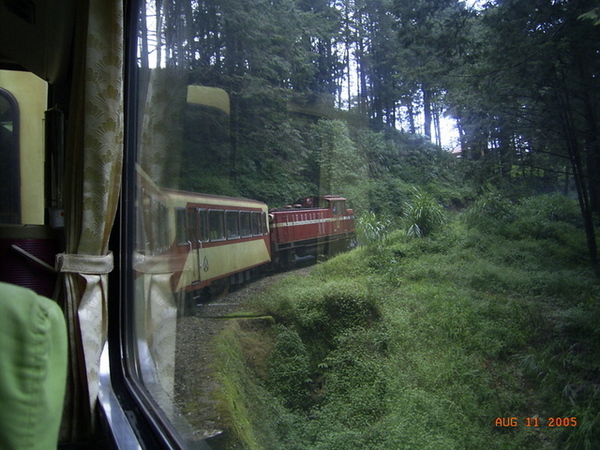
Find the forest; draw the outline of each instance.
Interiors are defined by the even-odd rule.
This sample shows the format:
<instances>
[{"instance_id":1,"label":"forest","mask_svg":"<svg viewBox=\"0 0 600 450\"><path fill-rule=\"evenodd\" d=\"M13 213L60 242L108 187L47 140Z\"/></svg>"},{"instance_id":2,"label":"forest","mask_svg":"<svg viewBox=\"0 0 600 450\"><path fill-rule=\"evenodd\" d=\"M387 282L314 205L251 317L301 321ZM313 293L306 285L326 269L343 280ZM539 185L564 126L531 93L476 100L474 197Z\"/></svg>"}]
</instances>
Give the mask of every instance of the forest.
<instances>
[{"instance_id":1,"label":"forest","mask_svg":"<svg viewBox=\"0 0 600 450\"><path fill-rule=\"evenodd\" d=\"M219 87L228 93L231 105L226 112L189 104L183 128L184 152L175 185L185 190L250 197L278 207L315 193L344 195L357 211L360 248L316 266L308 278L293 277L250 306L251 313L272 317L275 326L248 330L233 321L213 343L224 357L214 369L224 386L219 399L225 417L229 419L235 448L574 448L596 448L600 445L599 310L597 227L600 213L600 6L596 0L500 0L469 2L454 0L203 0L193 1L150 2L156 8L175 12L158 25L147 15L139 61L141 68L159 67L172 74L185 66L184 84ZM448 124L452 125L457 140L447 143Z\"/></svg>"},{"instance_id":2,"label":"forest","mask_svg":"<svg viewBox=\"0 0 600 450\"><path fill-rule=\"evenodd\" d=\"M154 24L148 14L140 60L142 68L154 65L173 72L185 67L185 83L222 87L230 95L231 109L225 120L193 107L186 119L187 147L179 187L191 190L241 195L280 205L317 191L348 196L357 210L395 213L407 194L405 185L434 183L433 190L446 187L440 200L446 207L471 201L484 190L498 189L508 196L557 191L574 196L579 203L592 267L598 272L594 215L600 211L600 162L598 65L600 46L597 2L593 0L501 0L471 4L456 0L358 0L352 1L306 0L248 1L210 0L194 2L175 1L150 3L156 9L170 10L164 23ZM453 124L459 140L441 152L444 124Z\"/></svg>"}]
</instances>

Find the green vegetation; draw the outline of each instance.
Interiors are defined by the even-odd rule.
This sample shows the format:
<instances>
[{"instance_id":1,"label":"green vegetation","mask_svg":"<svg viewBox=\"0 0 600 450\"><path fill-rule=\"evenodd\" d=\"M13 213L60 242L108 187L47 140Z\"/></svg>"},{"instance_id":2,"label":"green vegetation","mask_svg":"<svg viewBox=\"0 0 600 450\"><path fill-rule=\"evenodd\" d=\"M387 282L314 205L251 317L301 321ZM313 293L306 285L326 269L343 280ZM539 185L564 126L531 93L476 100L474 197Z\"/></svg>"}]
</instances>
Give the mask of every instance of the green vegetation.
<instances>
[{"instance_id":1,"label":"green vegetation","mask_svg":"<svg viewBox=\"0 0 600 450\"><path fill-rule=\"evenodd\" d=\"M585 234L581 227L576 204L562 196L546 195L512 203L490 194L420 238L409 238L400 222L394 231L388 222L377 228L375 216L369 216L370 227L388 230L360 247L313 268L309 276L291 275L253 303L256 314L273 316L276 326L265 322L259 326L233 320L216 340L221 357L216 369L225 386L221 394L222 415L229 418L238 448L267 449L409 449L536 448L589 449L600 447L600 386L598 382L600 287L586 260ZM549 426L548 418L576 418L577 426ZM518 426L495 426L496 418L517 418Z\"/></svg>"},{"instance_id":2,"label":"green vegetation","mask_svg":"<svg viewBox=\"0 0 600 450\"><path fill-rule=\"evenodd\" d=\"M179 49L171 37L171 24L165 20L163 33L167 68L185 61L191 70L184 83L221 87L230 95L230 115L190 104L184 127L180 187L189 190L254 198L278 208L300 197L319 193L343 195L356 213L359 248L317 266L307 278L291 276L255 303L253 313L269 320L232 320L218 338L222 412L240 446L256 449L537 448L599 448L599 306L596 226L600 212L599 75L600 27L594 25L597 12L592 1L503 0L477 2L478 8L458 0L340 2L291 0L278 2L196 2L181 21L181 35L196 38ZM460 136L458 157L440 148L443 114L454 119ZM547 427L549 417L577 418L577 426ZM495 418L518 418L518 427L495 427ZM526 419L539 421L540 427L527 427Z\"/></svg>"}]
</instances>

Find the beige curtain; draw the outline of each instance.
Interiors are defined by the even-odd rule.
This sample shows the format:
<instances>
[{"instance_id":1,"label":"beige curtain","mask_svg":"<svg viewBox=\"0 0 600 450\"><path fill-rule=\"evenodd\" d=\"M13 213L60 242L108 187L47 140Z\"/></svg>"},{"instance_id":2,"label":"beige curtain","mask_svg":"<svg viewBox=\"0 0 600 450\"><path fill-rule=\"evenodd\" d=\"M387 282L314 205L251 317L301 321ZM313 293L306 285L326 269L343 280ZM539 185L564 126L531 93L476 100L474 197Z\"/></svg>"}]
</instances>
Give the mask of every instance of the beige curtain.
<instances>
[{"instance_id":1,"label":"beige curtain","mask_svg":"<svg viewBox=\"0 0 600 450\"><path fill-rule=\"evenodd\" d=\"M91 434L98 388L98 374L99 358L106 338L107 326L107 275L113 268L112 254L108 253L108 243L116 212L121 184L123 145L123 13L122 0L87 0L79 3L72 96L69 112L69 123L66 156L66 178L64 187L66 252L57 256L57 266L62 273L64 291L63 300L69 330L70 348L70 369L61 440L74 441L86 439Z\"/></svg>"}]
</instances>

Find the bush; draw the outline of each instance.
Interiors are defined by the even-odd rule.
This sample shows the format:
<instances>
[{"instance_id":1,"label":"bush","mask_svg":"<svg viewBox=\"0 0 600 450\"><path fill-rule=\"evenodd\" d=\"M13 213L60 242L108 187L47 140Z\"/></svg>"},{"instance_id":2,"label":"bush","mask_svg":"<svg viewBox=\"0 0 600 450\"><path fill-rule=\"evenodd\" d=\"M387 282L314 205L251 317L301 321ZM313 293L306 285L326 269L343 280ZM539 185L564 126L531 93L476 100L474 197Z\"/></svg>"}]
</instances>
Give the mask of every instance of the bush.
<instances>
[{"instance_id":1,"label":"bush","mask_svg":"<svg viewBox=\"0 0 600 450\"><path fill-rule=\"evenodd\" d=\"M581 215L578 204L574 199L560 194L554 193L535 196L524 199L519 206L519 212L524 216L536 217L540 220L544 220L556 222L565 222L574 225L581 226Z\"/></svg>"},{"instance_id":2,"label":"bush","mask_svg":"<svg viewBox=\"0 0 600 450\"><path fill-rule=\"evenodd\" d=\"M484 232L501 233L505 227L513 223L516 217L514 207L510 201L497 194L488 194L475 201L473 205L466 211L464 216L466 223L469 228L474 228Z\"/></svg>"},{"instance_id":3,"label":"bush","mask_svg":"<svg viewBox=\"0 0 600 450\"><path fill-rule=\"evenodd\" d=\"M377 216L372 212L368 211L359 216L357 222L357 232L359 243L363 245L381 242L393 228L393 221L388 217Z\"/></svg>"},{"instance_id":4,"label":"bush","mask_svg":"<svg viewBox=\"0 0 600 450\"><path fill-rule=\"evenodd\" d=\"M415 187L415 191L412 200L406 205L404 215L405 227L406 233L408 237L424 237L445 224L447 218L444 208L429 194Z\"/></svg>"},{"instance_id":5,"label":"bush","mask_svg":"<svg viewBox=\"0 0 600 450\"><path fill-rule=\"evenodd\" d=\"M464 218L468 227L487 233L491 233L513 239L531 238L536 239L551 239L563 243L576 246L580 244L581 229L581 218L577 203L571 198L558 194L546 194L526 198L516 205L498 194L488 194L477 200L465 213Z\"/></svg>"},{"instance_id":6,"label":"bush","mask_svg":"<svg viewBox=\"0 0 600 450\"><path fill-rule=\"evenodd\" d=\"M530 237L536 239L551 239L563 243L570 243L574 236L582 236L581 225L581 217L577 203L568 197L556 194L542 195L524 199L516 209L517 217L511 231L514 237Z\"/></svg>"},{"instance_id":7,"label":"bush","mask_svg":"<svg viewBox=\"0 0 600 450\"><path fill-rule=\"evenodd\" d=\"M302 408L306 406L308 392L306 388L310 373L309 370L309 357L306 347L295 330L280 325L273 345L273 349L269 359L268 380L268 385L271 391L282 398L285 405L292 409Z\"/></svg>"}]
</instances>

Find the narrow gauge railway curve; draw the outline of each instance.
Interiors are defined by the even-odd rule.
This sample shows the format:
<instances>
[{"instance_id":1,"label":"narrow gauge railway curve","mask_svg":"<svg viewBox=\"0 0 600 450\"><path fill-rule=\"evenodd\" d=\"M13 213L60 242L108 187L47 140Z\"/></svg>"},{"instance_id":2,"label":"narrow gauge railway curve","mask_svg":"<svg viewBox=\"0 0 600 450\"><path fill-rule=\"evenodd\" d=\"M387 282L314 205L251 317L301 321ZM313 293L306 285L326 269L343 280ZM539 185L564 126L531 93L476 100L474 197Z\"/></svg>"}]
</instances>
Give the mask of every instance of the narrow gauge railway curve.
<instances>
[{"instance_id":1,"label":"narrow gauge railway curve","mask_svg":"<svg viewBox=\"0 0 600 450\"><path fill-rule=\"evenodd\" d=\"M178 298L178 312L180 316L192 314L197 304L223 292L230 287L242 284L263 274L291 267L296 261L311 257L328 256L350 249L355 243L355 223L353 210L346 207L346 198L332 195L305 197L281 209L269 209L265 203L254 200L163 189L157 188L139 168L142 190L139 215L142 221L134 265L139 277L151 276L159 271L170 274L171 289Z\"/></svg>"},{"instance_id":2,"label":"narrow gauge railway curve","mask_svg":"<svg viewBox=\"0 0 600 450\"><path fill-rule=\"evenodd\" d=\"M220 417L214 395L220 388L219 380L210 375L210 367L219 356L210 341L232 320L240 320L249 326L264 325L265 318L235 318L236 313L247 311L248 302L266 292L268 288L281 279L290 275L307 276L313 267L305 260L288 270L270 275L246 284L223 296L209 301L196 308L194 315L180 318L177 331L177 343L175 361L175 369L178 375L175 384L175 394L178 410L183 412L185 419L194 430L192 440L208 439L210 441L218 441L227 437L227 426Z\"/></svg>"}]
</instances>

